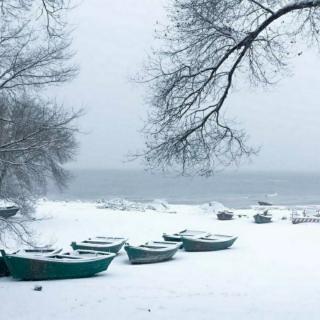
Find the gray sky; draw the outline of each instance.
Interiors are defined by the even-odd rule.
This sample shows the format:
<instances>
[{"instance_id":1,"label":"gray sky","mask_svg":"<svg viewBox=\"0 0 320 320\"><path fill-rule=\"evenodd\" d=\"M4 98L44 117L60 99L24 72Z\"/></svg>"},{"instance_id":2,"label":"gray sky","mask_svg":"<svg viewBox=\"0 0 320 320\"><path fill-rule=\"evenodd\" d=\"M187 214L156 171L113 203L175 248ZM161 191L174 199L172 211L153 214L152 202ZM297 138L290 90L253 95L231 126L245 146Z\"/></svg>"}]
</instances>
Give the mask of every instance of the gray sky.
<instances>
[{"instance_id":1,"label":"gray sky","mask_svg":"<svg viewBox=\"0 0 320 320\"><path fill-rule=\"evenodd\" d=\"M71 165L77 168L138 168L140 163L125 163L127 151L135 151L143 146L143 139L139 132L142 127L147 108L143 101L143 89L129 81L131 76L138 72L152 45L156 20L164 22L165 16L163 5L166 0L125 0L117 1L83 0L82 4L72 13L72 20L75 24L74 47L77 52L75 60L80 66L80 73L77 79L57 91L58 99L64 101L65 105L85 108L86 114L79 122L81 129L88 133L80 137L81 146L77 162ZM319 118L320 76L318 71L320 66L320 54L310 49L297 59L292 69L293 75L276 86L266 89L253 88L242 84L230 98L227 107L227 115L237 119L251 136L250 140L253 145L262 147L259 155L251 159L251 163L243 166L244 169L261 170L320 170L320 123Z\"/></svg>"}]
</instances>

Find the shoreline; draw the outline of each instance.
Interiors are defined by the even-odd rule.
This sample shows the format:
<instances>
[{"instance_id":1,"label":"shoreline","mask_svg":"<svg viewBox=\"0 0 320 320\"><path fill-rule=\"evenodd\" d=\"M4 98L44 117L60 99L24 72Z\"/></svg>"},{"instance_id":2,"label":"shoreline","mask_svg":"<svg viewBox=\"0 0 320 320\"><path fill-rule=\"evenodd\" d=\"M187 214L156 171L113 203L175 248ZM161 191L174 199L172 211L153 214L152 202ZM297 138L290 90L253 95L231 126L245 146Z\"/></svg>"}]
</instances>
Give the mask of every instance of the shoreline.
<instances>
[{"instance_id":1,"label":"shoreline","mask_svg":"<svg viewBox=\"0 0 320 320\"><path fill-rule=\"evenodd\" d=\"M108 317L119 320L172 319L196 319L211 320L213 315L223 320L236 319L242 320L271 319L283 319L294 320L307 318L313 320L319 317L315 308L320 298L320 293L318 289L320 260L314 253L318 251L318 244L320 240L319 224L308 224L294 225L288 220L282 220L283 215L290 214L289 210L273 210L275 222L264 225L256 225L250 217L254 210L237 210L237 213L245 213L249 216L227 221L219 221L213 212L202 206L169 205L176 213L164 213L151 210L143 212L133 211L117 211L109 209L97 209L95 203L42 201L37 208L37 217L46 219L35 221L32 225L37 233L39 243L50 243L69 250L71 241L80 241L92 236L125 236L130 244L137 245L152 240L161 240L163 232L172 233L188 228L223 234L237 235L238 239L231 249L218 252L208 252L190 253L180 250L172 261L147 265L130 265L126 253L122 250L109 267L108 271L91 278L69 280L37 281L16 281L10 278L0 278L0 294L2 298L2 313L12 320L36 320L75 319L92 320L94 310L94 318L98 320ZM33 290L35 285L40 285L44 288L39 293Z\"/></svg>"}]
</instances>

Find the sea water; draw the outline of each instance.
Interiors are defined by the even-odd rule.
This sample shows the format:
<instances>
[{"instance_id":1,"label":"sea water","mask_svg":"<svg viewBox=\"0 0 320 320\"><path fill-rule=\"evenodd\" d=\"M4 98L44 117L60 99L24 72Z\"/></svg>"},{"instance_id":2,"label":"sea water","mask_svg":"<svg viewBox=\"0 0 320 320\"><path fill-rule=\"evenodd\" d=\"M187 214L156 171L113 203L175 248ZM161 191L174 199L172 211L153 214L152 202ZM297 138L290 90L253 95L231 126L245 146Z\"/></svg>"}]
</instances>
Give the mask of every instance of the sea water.
<instances>
[{"instance_id":1,"label":"sea water","mask_svg":"<svg viewBox=\"0 0 320 320\"><path fill-rule=\"evenodd\" d=\"M73 177L68 188L61 192L50 186L47 197L52 200L75 200L92 201L103 199L123 198L128 200L144 202L162 198L170 203L197 204L213 201L218 201L229 207L242 208L257 204L257 201L264 201L279 205L307 205L320 204L320 173L286 172L221 172L210 178L198 177L181 177L147 173L143 171L115 170L72 170Z\"/></svg>"}]
</instances>

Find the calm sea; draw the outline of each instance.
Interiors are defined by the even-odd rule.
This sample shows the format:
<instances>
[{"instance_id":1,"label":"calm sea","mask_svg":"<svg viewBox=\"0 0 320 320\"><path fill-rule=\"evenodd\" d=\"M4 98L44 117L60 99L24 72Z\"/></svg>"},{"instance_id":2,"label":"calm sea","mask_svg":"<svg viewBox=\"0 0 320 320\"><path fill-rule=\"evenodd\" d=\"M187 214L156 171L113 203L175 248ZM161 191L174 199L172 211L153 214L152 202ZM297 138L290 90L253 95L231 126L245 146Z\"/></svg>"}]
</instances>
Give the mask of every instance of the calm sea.
<instances>
[{"instance_id":1,"label":"calm sea","mask_svg":"<svg viewBox=\"0 0 320 320\"><path fill-rule=\"evenodd\" d=\"M284 172L218 173L213 177L209 178L172 177L150 174L140 171L98 170L80 170L72 172L74 177L67 189L61 192L51 187L48 192L47 199L56 200L91 200L121 198L129 200L145 202L157 199L166 199L169 203L198 204L217 200L227 206L237 208L247 207L261 201L265 201L280 205L295 205L320 204L320 173L288 173Z\"/></svg>"}]
</instances>

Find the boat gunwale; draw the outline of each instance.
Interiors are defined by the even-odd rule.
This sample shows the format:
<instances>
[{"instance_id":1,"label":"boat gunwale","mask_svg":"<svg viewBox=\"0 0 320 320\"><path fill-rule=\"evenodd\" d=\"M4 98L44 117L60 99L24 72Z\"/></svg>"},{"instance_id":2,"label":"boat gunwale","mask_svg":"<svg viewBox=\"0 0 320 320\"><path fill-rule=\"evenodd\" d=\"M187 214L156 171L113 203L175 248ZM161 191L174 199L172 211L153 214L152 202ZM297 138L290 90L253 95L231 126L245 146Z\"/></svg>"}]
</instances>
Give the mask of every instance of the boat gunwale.
<instances>
[{"instance_id":1,"label":"boat gunwale","mask_svg":"<svg viewBox=\"0 0 320 320\"><path fill-rule=\"evenodd\" d=\"M12 254L22 256L45 256L56 255L62 252L63 250L62 248L52 249L39 249L41 248L28 249L22 248L24 249L20 249L10 254ZM48 251L46 252L41 252L41 250ZM36 251L39 250L38 252ZM29 251L31 252L28 252Z\"/></svg>"},{"instance_id":2,"label":"boat gunwale","mask_svg":"<svg viewBox=\"0 0 320 320\"><path fill-rule=\"evenodd\" d=\"M226 239L214 239L199 237L181 237L186 240L195 242L212 243L222 243L232 241L237 239L239 237L237 236L230 236L230 238ZM213 234L212 236L214 236Z\"/></svg>"},{"instance_id":3,"label":"boat gunwale","mask_svg":"<svg viewBox=\"0 0 320 320\"><path fill-rule=\"evenodd\" d=\"M23 256L12 254L6 254L5 252L4 259L12 259L35 260L43 262L56 263L60 264L65 263L69 264L78 263L84 263L98 261L103 260L107 260L111 258L113 259L116 255L117 254L111 253L107 256L87 257L75 257L57 254L56 256L60 256L63 258L59 259L54 259L54 256Z\"/></svg>"},{"instance_id":4,"label":"boat gunwale","mask_svg":"<svg viewBox=\"0 0 320 320\"><path fill-rule=\"evenodd\" d=\"M145 244L147 245L160 245L158 246L162 245L175 246L180 246L181 244L181 242L169 241L150 241Z\"/></svg>"},{"instance_id":5,"label":"boat gunwale","mask_svg":"<svg viewBox=\"0 0 320 320\"><path fill-rule=\"evenodd\" d=\"M123 244L129 239L122 238L124 239L112 242L99 241L91 240L85 240L78 242L77 241L71 242L74 244L78 246L95 247L102 247L100 248L112 247Z\"/></svg>"},{"instance_id":6,"label":"boat gunwale","mask_svg":"<svg viewBox=\"0 0 320 320\"><path fill-rule=\"evenodd\" d=\"M156 253L161 252L168 252L178 250L179 248L178 246L170 247L164 247L166 246L161 247L157 247L155 246L151 248L149 245L149 247L145 245L138 246L128 245L130 244L126 245L125 245L124 249L135 249L140 251Z\"/></svg>"}]
</instances>

